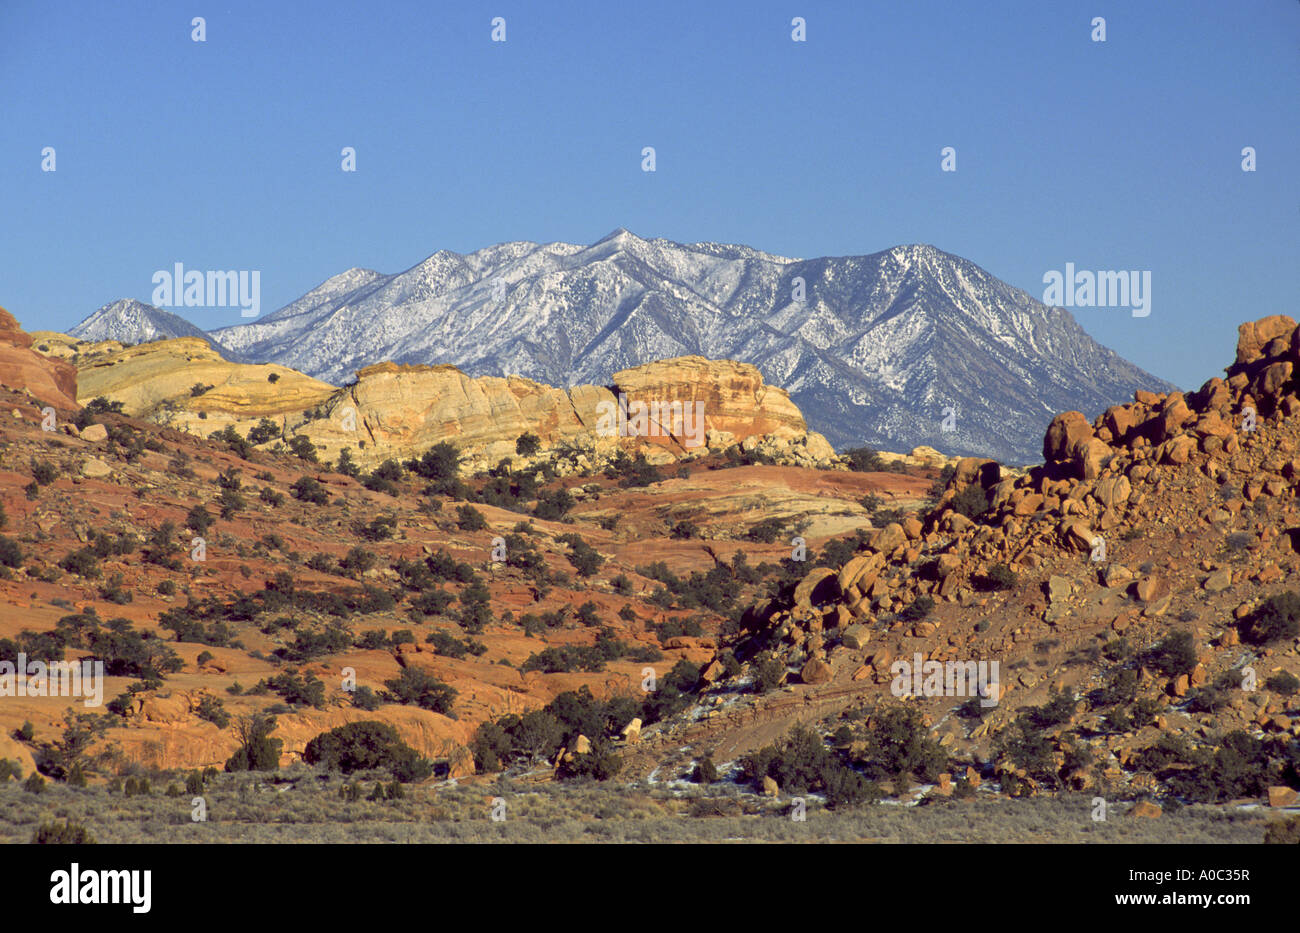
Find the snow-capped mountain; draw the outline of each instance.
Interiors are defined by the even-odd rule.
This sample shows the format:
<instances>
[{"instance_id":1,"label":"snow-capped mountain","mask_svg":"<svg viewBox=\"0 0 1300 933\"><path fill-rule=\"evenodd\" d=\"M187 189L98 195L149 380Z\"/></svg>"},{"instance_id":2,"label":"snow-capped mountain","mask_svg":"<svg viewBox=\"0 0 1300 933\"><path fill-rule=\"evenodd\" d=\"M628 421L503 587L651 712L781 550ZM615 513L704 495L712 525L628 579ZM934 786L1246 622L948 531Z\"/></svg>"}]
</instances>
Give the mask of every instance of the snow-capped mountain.
<instances>
[{"instance_id":1,"label":"snow-capped mountain","mask_svg":"<svg viewBox=\"0 0 1300 933\"><path fill-rule=\"evenodd\" d=\"M865 256L795 260L736 245L643 239L621 228L590 246L512 242L462 255L441 250L410 269L394 275L350 269L265 318L211 332L218 343L250 361L279 363L339 384L364 365L386 360L405 363L453 363L471 375L516 373L552 384L606 383L613 372L652 360L689 354L754 363L768 382L788 389L810 424L839 447L866 443L895 451L926 443L944 452L992 456L1012 463L1039 460L1042 432L1054 413L1077 408L1092 416L1141 388L1165 392L1172 387L1094 342L1063 308L1051 308L963 259L925 245L901 246Z\"/></svg>"},{"instance_id":2,"label":"snow-capped mountain","mask_svg":"<svg viewBox=\"0 0 1300 933\"><path fill-rule=\"evenodd\" d=\"M208 334L180 316L151 305L132 299L119 299L100 308L69 331L69 335L88 341L114 340L134 344L183 337L193 337L205 340L219 353L228 359L239 361L238 357L229 352Z\"/></svg>"}]
</instances>

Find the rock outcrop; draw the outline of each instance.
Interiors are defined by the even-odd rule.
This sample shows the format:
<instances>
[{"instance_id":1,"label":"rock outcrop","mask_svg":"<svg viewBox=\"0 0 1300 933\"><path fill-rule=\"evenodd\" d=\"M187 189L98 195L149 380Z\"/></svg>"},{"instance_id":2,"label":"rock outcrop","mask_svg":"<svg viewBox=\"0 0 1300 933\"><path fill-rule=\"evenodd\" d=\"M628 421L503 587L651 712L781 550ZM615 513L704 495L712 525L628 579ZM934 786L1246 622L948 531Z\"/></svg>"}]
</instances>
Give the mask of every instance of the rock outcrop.
<instances>
[{"instance_id":1,"label":"rock outcrop","mask_svg":"<svg viewBox=\"0 0 1300 933\"><path fill-rule=\"evenodd\" d=\"M125 412L207 437L231 424L244 433L262 418L301 418L301 413L327 401L338 390L334 387L279 365L247 365L228 362L203 341L196 338L180 338L127 347L118 344L90 345L77 358L77 398L83 403L100 396L123 403Z\"/></svg>"},{"instance_id":2,"label":"rock outcrop","mask_svg":"<svg viewBox=\"0 0 1300 933\"><path fill-rule=\"evenodd\" d=\"M22 330L16 319L6 310L0 307L0 384L19 391L24 391L41 403L63 411L73 411L79 407L76 400L77 374L75 368L66 362L48 358L32 349L33 341L31 336Z\"/></svg>"},{"instance_id":3,"label":"rock outcrop","mask_svg":"<svg viewBox=\"0 0 1300 933\"><path fill-rule=\"evenodd\" d=\"M356 382L330 401L325 419L310 421L299 428L328 459L347 446L361 465L415 457L444 440L457 446L469 471L486 468L516 454L516 439L528 432L540 438L539 457L553 459L557 452L569 453L575 469L597 468L622 450L643 451L651 462L665 463L738 444L781 461L810 466L832 462L836 456L824 437L809 431L800 413L783 390L765 385L755 366L683 356L615 373L614 386L576 386L566 391L519 377L470 377L451 366L411 366L383 363L360 370ZM634 421L640 404L649 412L643 426ZM683 413L679 422L673 416L675 402ZM654 415L658 407L671 414Z\"/></svg>"}]
</instances>

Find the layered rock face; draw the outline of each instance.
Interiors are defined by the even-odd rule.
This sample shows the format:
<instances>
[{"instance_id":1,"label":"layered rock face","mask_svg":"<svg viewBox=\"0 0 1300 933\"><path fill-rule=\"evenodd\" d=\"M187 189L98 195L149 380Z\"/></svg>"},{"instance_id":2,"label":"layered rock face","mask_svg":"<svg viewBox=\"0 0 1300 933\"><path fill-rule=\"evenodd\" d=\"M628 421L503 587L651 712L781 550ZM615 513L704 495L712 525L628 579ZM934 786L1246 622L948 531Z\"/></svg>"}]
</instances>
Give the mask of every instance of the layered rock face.
<instances>
[{"instance_id":1,"label":"layered rock face","mask_svg":"<svg viewBox=\"0 0 1300 933\"><path fill-rule=\"evenodd\" d=\"M651 363L615 373L613 387L577 386L567 391L520 377L470 377L451 366L405 366L386 362L359 371L357 382L331 401L326 419L307 423L299 429L329 458L348 446L359 463L416 457L435 444L446 441L458 446L469 469L493 466L503 458L516 456L516 438L528 432L540 438L540 456L548 457L561 447L577 452L578 467L596 466L623 450L644 452L651 462L663 463L738 444L788 462L825 463L834 459L834 452L822 436L809 432L801 414L783 390L765 385L755 366L692 356Z\"/></svg>"},{"instance_id":2,"label":"layered rock face","mask_svg":"<svg viewBox=\"0 0 1300 933\"><path fill-rule=\"evenodd\" d=\"M766 385L755 366L692 356L654 362L615 373L613 386L553 387L521 377L470 377L451 365L406 365L384 362L360 370L354 383L340 389L279 365L247 365L228 362L198 338L181 338L125 347L118 343L86 344L50 334L47 364L71 358L77 363L77 394L83 403L98 396L123 403L125 412L206 437L231 425L244 434L265 417L276 421L286 436L303 435L315 445L322 460L333 460L345 446L360 467L417 457L439 442L455 444L468 471L486 469L516 454L516 439L528 432L540 439L539 457L549 459L563 453L555 467L560 473L599 468L622 451L644 453L650 462L662 464L738 445L788 465L831 465L837 456L822 435L811 432L785 390Z\"/></svg>"},{"instance_id":3,"label":"layered rock face","mask_svg":"<svg viewBox=\"0 0 1300 933\"><path fill-rule=\"evenodd\" d=\"M125 412L205 436L232 424L243 431L265 417L281 420L325 402L337 391L334 387L279 365L249 365L230 363L199 338L181 338L127 347L114 343L82 346L77 359L76 392L82 403L100 396L123 403Z\"/></svg>"},{"instance_id":4,"label":"layered rock face","mask_svg":"<svg viewBox=\"0 0 1300 933\"><path fill-rule=\"evenodd\" d=\"M75 410L79 407L76 400L77 374L75 368L66 362L48 358L32 350L33 339L23 331L15 318L6 310L0 307L0 384L27 393L39 402L64 411Z\"/></svg>"}]
</instances>

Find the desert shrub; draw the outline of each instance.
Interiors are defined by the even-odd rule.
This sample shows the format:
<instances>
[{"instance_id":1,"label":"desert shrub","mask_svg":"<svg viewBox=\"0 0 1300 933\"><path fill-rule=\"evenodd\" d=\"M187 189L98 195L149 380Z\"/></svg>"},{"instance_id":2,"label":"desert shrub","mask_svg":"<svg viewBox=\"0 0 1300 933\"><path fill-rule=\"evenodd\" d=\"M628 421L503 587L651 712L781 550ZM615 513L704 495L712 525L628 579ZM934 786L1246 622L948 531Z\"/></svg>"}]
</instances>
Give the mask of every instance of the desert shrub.
<instances>
[{"instance_id":1,"label":"desert shrub","mask_svg":"<svg viewBox=\"0 0 1300 933\"><path fill-rule=\"evenodd\" d=\"M661 482L663 478L659 470L647 461L644 454L639 451L634 458L629 458L624 451L619 451L615 460L605 472L611 478L619 478L619 485L624 488L638 488Z\"/></svg>"},{"instance_id":2,"label":"desert shrub","mask_svg":"<svg viewBox=\"0 0 1300 933\"><path fill-rule=\"evenodd\" d=\"M215 520L203 504L198 504L191 508L187 514L185 522L186 526L201 536L206 534L207 530L211 527Z\"/></svg>"},{"instance_id":3,"label":"desert shrub","mask_svg":"<svg viewBox=\"0 0 1300 933\"><path fill-rule=\"evenodd\" d=\"M456 597L437 586L421 593L410 600L410 609L413 618L445 613Z\"/></svg>"},{"instance_id":4,"label":"desert shrub","mask_svg":"<svg viewBox=\"0 0 1300 933\"><path fill-rule=\"evenodd\" d=\"M1239 626L1242 639L1250 643L1261 645L1288 638L1293 638L1300 633L1300 595L1293 590L1266 598Z\"/></svg>"},{"instance_id":5,"label":"desert shrub","mask_svg":"<svg viewBox=\"0 0 1300 933\"><path fill-rule=\"evenodd\" d=\"M104 585L100 587L99 594L102 599L120 605L124 605L133 601L133 593L124 588L125 579L123 573L117 572L112 575Z\"/></svg>"},{"instance_id":6,"label":"desert shrub","mask_svg":"<svg viewBox=\"0 0 1300 933\"><path fill-rule=\"evenodd\" d=\"M1077 702L1076 696L1069 692L1059 692L1052 691L1047 702L1041 706L1031 708L1024 715L1028 716L1033 725L1040 728L1046 728L1067 723L1073 718Z\"/></svg>"},{"instance_id":7,"label":"desert shrub","mask_svg":"<svg viewBox=\"0 0 1300 933\"><path fill-rule=\"evenodd\" d=\"M1185 674L1190 675L1198 662L1194 639L1189 632L1182 631L1173 633L1151 648L1147 654L1147 661L1167 676L1174 677Z\"/></svg>"},{"instance_id":8,"label":"desert shrub","mask_svg":"<svg viewBox=\"0 0 1300 933\"><path fill-rule=\"evenodd\" d=\"M312 463L317 463L317 455L315 447L306 435L296 435L287 440L288 447L293 454L303 460Z\"/></svg>"},{"instance_id":9,"label":"desert shrub","mask_svg":"<svg viewBox=\"0 0 1300 933\"><path fill-rule=\"evenodd\" d=\"M539 451L541 444L540 438L536 435L530 432L526 432L516 439L516 451L519 456L530 457L534 455Z\"/></svg>"},{"instance_id":10,"label":"desert shrub","mask_svg":"<svg viewBox=\"0 0 1300 933\"><path fill-rule=\"evenodd\" d=\"M290 491L292 496L300 501L320 505L328 504L329 497L321 483L314 477L302 476L290 486Z\"/></svg>"},{"instance_id":11,"label":"desert shrub","mask_svg":"<svg viewBox=\"0 0 1300 933\"><path fill-rule=\"evenodd\" d=\"M688 520L684 520L676 522L670 532L670 537L676 539L686 539L697 538L700 536L699 529L694 523Z\"/></svg>"},{"instance_id":12,"label":"desert shrub","mask_svg":"<svg viewBox=\"0 0 1300 933\"><path fill-rule=\"evenodd\" d=\"M32 844L63 844L80 845L95 844L96 841L91 833L83 826L70 820L66 820L62 822L41 823L35 831L31 840Z\"/></svg>"},{"instance_id":13,"label":"desert shrub","mask_svg":"<svg viewBox=\"0 0 1300 933\"><path fill-rule=\"evenodd\" d=\"M488 527L488 522L481 512L472 506L468 505L463 505L457 508L457 523L459 528L464 531L480 531Z\"/></svg>"},{"instance_id":14,"label":"desert shrub","mask_svg":"<svg viewBox=\"0 0 1300 933\"><path fill-rule=\"evenodd\" d=\"M927 595L920 595L898 614L898 620L905 622L917 622L928 616L933 609L935 604L933 598Z\"/></svg>"},{"instance_id":15,"label":"desert shrub","mask_svg":"<svg viewBox=\"0 0 1300 933\"><path fill-rule=\"evenodd\" d=\"M221 431L213 433L210 437L211 440L224 442L229 450L246 461L252 454L253 446L231 425Z\"/></svg>"},{"instance_id":16,"label":"desert shrub","mask_svg":"<svg viewBox=\"0 0 1300 933\"><path fill-rule=\"evenodd\" d=\"M39 461L34 458L31 461L33 481L42 486L50 485L58 476L58 469L53 465L45 461Z\"/></svg>"},{"instance_id":17,"label":"desert shrub","mask_svg":"<svg viewBox=\"0 0 1300 933\"><path fill-rule=\"evenodd\" d=\"M1270 822L1266 828L1263 843L1268 844L1300 844L1300 817L1291 817Z\"/></svg>"},{"instance_id":18,"label":"desert shrub","mask_svg":"<svg viewBox=\"0 0 1300 933\"><path fill-rule=\"evenodd\" d=\"M356 526L355 530L358 535L368 541L375 542L388 539L393 536L397 521L396 516L378 516L367 523Z\"/></svg>"},{"instance_id":19,"label":"desert shrub","mask_svg":"<svg viewBox=\"0 0 1300 933\"><path fill-rule=\"evenodd\" d=\"M482 771L496 771L513 762L552 761L561 748L569 747L579 734L589 737L595 759L571 762L562 772L563 777L587 776L599 779L615 774L619 763L610 756L604 737L622 729L638 712L636 700L625 696L615 696L606 701L595 698L587 686L561 694L544 708L519 715L512 714L481 724L470 746L477 768Z\"/></svg>"},{"instance_id":20,"label":"desert shrub","mask_svg":"<svg viewBox=\"0 0 1300 933\"><path fill-rule=\"evenodd\" d=\"M23 550L16 540L7 536L0 535L0 566L17 568L22 565L24 558Z\"/></svg>"},{"instance_id":21,"label":"desert shrub","mask_svg":"<svg viewBox=\"0 0 1300 933\"><path fill-rule=\"evenodd\" d=\"M422 780L433 773L433 765L404 742L392 725L375 721L361 721L340 726L317 736L308 743L303 752L304 761L346 774L380 768L388 770L400 781L405 782Z\"/></svg>"},{"instance_id":22,"label":"desert shrub","mask_svg":"<svg viewBox=\"0 0 1300 933\"><path fill-rule=\"evenodd\" d=\"M908 774L924 782L934 781L947 767L947 755L923 723L921 711L914 707L887 707L874 715L867 736L867 751L865 757L868 776L897 780Z\"/></svg>"},{"instance_id":23,"label":"desert shrub","mask_svg":"<svg viewBox=\"0 0 1300 933\"><path fill-rule=\"evenodd\" d=\"M1019 585L1019 577L1005 563L995 563L989 567L986 573L973 577L972 582L980 591L995 591L1013 589Z\"/></svg>"},{"instance_id":24,"label":"desert shrub","mask_svg":"<svg viewBox=\"0 0 1300 933\"><path fill-rule=\"evenodd\" d=\"M201 698L197 713L198 717L212 723L222 730L230 724L230 715L225 711L222 699L209 695L205 695Z\"/></svg>"},{"instance_id":25,"label":"desert shrub","mask_svg":"<svg viewBox=\"0 0 1300 933\"><path fill-rule=\"evenodd\" d=\"M829 807L849 806L864 802L878 795L878 791L860 774L844 763L836 754L826 747L821 737L811 730L795 726L781 744L766 747L741 760L741 778L760 790L763 777L771 777L786 794L799 795L812 791L821 791L826 794Z\"/></svg>"},{"instance_id":26,"label":"desert shrub","mask_svg":"<svg viewBox=\"0 0 1300 933\"><path fill-rule=\"evenodd\" d=\"M533 514L538 518L553 521L562 519L575 505L576 501L567 489L560 488L553 491L539 490L536 495L536 503Z\"/></svg>"},{"instance_id":27,"label":"desert shrub","mask_svg":"<svg viewBox=\"0 0 1300 933\"><path fill-rule=\"evenodd\" d=\"M225 764L226 772L247 771L269 771L278 769L280 753L283 744L282 740L269 738L270 732L274 730L276 723L275 717L257 714L251 717L238 720L235 726L240 742L240 747Z\"/></svg>"},{"instance_id":28,"label":"desert shrub","mask_svg":"<svg viewBox=\"0 0 1300 933\"><path fill-rule=\"evenodd\" d=\"M380 708L383 704L382 698L369 687L364 685L356 688L352 693L352 705L356 708L366 711L374 711Z\"/></svg>"},{"instance_id":29,"label":"desert shrub","mask_svg":"<svg viewBox=\"0 0 1300 933\"><path fill-rule=\"evenodd\" d=\"M885 465L877 451L869 447L860 447L847 450L842 454L848 461L850 470L858 472L880 472L885 470Z\"/></svg>"},{"instance_id":30,"label":"desert shrub","mask_svg":"<svg viewBox=\"0 0 1300 933\"><path fill-rule=\"evenodd\" d=\"M1272 691L1285 696L1294 696L1300 688L1300 680L1294 675L1285 671L1281 671L1268 678L1265 682L1265 686Z\"/></svg>"},{"instance_id":31,"label":"desert shrub","mask_svg":"<svg viewBox=\"0 0 1300 933\"><path fill-rule=\"evenodd\" d=\"M693 782L707 784L716 782L719 776L715 764L710 756L707 756L695 764L691 778Z\"/></svg>"},{"instance_id":32,"label":"desert shrub","mask_svg":"<svg viewBox=\"0 0 1300 933\"><path fill-rule=\"evenodd\" d=\"M388 692L386 700L407 705L415 705L434 712L450 715L458 691L421 669L408 667L402 669L398 677L383 682Z\"/></svg>"},{"instance_id":33,"label":"desert shrub","mask_svg":"<svg viewBox=\"0 0 1300 933\"><path fill-rule=\"evenodd\" d=\"M261 445L281 436L281 427L269 418L263 418L248 432L248 441L254 445Z\"/></svg>"},{"instance_id":34,"label":"desert shrub","mask_svg":"<svg viewBox=\"0 0 1300 933\"><path fill-rule=\"evenodd\" d=\"M977 484L966 485L951 501L952 509L970 519L977 518L985 513L989 507L989 500L987 494L983 488Z\"/></svg>"},{"instance_id":35,"label":"desert shrub","mask_svg":"<svg viewBox=\"0 0 1300 933\"><path fill-rule=\"evenodd\" d=\"M570 550L567 556L569 561L581 577L588 577L593 576L604 562L604 558L582 538L575 534L566 534L556 539L568 545Z\"/></svg>"},{"instance_id":36,"label":"desert shrub","mask_svg":"<svg viewBox=\"0 0 1300 933\"><path fill-rule=\"evenodd\" d=\"M492 619L490 604L491 600L491 593L481 580L476 580L464 588L459 595L461 609L458 615L458 621L471 634L481 633L485 627Z\"/></svg>"},{"instance_id":37,"label":"desert shrub","mask_svg":"<svg viewBox=\"0 0 1300 933\"><path fill-rule=\"evenodd\" d=\"M57 565L67 572L88 578L98 578L101 574L98 559L92 550L85 548L67 554Z\"/></svg>"},{"instance_id":38,"label":"desert shrub","mask_svg":"<svg viewBox=\"0 0 1300 933\"><path fill-rule=\"evenodd\" d=\"M355 478L360 477L360 470L352 457L351 450L347 447L343 447L340 451L334 468L336 472Z\"/></svg>"},{"instance_id":39,"label":"desert shrub","mask_svg":"<svg viewBox=\"0 0 1300 933\"><path fill-rule=\"evenodd\" d=\"M756 693L763 694L777 687L786 673L786 665L778 659L772 656L764 656L761 660L756 658L753 667L753 687Z\"/></svg>"},{"instance_id":40,"label":"desert shrub","mask_svg":"<svg viewBox=\"0 0 1300 933\"><path fill-rule=\"evenodd\" d=\"M269 487L263 487L259 489L259 499L264 503L274 507L278 507L284 504L285 498L283 494ZM317 504L324 504L323 501Z\"/></svg>"},{"instance_id":41,"label":"desert shrub","mask_svg":"<svg viewBox=\"0 0 1300 933\"><path fill-rule=\"evenodd\" d=\"M447 442L440 442L429 449L417 460L408 461L405 465L407 469L418 476L430 481L425 490L426 494L434 495L463 496L464 486L459 477L459 455L455 446Z\"/></svg>"},{"instance_id":42,"label":"desert shrub","mask_svg":"<svg viewBox=\"0 0 1300 933\"><path fill-rule=\"evenodd\" d=\"M434 646L436 654L463 660L467 655L480 656L486 652L487 648L483 643L470 639L458 639L446 632L436 631L429 634L426 638L426 642Z\"/></svg>"},{"instance_id":43,"label":"desert shrub","mask_svg":"<svg viewBox=\"0 0 1300 933\"><path fill-rule=\"evenodd\" d=\"M785 520L778 518L765 518L749 528L745 535L746 540L762 543L772 543L783 535L785 528Z\"/></svg>"}]
</instances>

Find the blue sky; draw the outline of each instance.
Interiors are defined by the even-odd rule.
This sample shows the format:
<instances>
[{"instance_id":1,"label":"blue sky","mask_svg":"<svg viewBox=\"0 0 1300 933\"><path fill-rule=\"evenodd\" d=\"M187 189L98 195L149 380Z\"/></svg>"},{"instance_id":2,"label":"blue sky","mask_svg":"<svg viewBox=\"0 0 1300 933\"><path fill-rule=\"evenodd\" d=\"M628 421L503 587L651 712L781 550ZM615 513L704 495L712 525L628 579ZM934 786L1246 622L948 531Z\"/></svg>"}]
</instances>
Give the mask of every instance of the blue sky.
<instances>
[{"instance_id":1,"label":"blue sky","mask_svg":"<svg viewBox=\"0 0 1300 933\"><path fill-rule=\"evenodd\" d=\"M1044 272L1065 268L1150 270L1153 284L1149 318L1114 309L1073 309L1087 332L1151 372L1193 388L1231 361L1236 323L1275 312L1296 315L1300 204L1300 4L1290 0L1002 3L545 3L36 3L0 2L0 301L29 329L65 329L115 297L151 298L153 272L180 260L190 269L259 269L265 314L352 265L396 273L441 248L464 252L506 240L591 242L620 225L646 237L737 242L793 257L866 253L922 241L967 258L1040 298ZM241 322L238 308L185 312L204 328ZM358 172L340 171L342 147L356 147ZM656 147L657 172L641 172L641 147ZM506 18L506 43L490 42L492 17ZM944 146L956 148L957 172L939 171ZM1258 171L1241 171L1242 147L1256 148ZM806 19L807 42L791 42L792 17ZM1091 42L1093 16L1106 17L1106 42ZM192 17L206 18L206 43L191 41ZM55 147L57 171L41 172L41 151Z\"/></svg>"}]
</instances>

